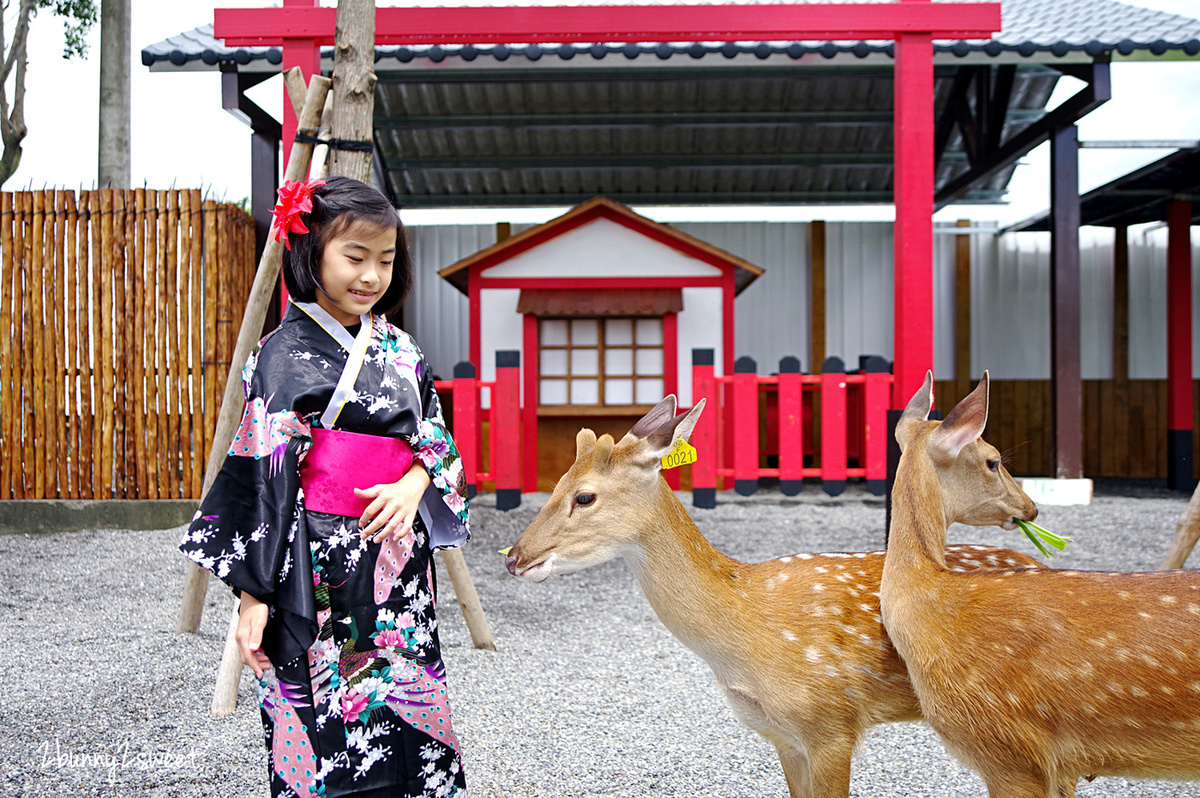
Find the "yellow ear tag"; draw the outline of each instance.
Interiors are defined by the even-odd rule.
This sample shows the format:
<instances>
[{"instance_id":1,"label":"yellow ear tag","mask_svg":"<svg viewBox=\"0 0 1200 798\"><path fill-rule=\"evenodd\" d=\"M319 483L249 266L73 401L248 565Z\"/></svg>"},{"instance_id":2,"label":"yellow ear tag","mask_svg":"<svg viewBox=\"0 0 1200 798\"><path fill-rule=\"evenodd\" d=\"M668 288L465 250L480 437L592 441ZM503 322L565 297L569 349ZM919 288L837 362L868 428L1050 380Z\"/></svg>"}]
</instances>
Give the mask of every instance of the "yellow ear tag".
<instances>
[{"instance_id":1,"label":"yellow ear tag","mask_svg":"<svg viewBox=\"0 0 1200 798\"><path fill-rule=\"evenodd\" d=\"M698 458L697 450L692 446L683 438L678 438L673 445L671 449L662 459L662 469L669 469L678 467L695 462Z\"/></svg>"}]
</instances>

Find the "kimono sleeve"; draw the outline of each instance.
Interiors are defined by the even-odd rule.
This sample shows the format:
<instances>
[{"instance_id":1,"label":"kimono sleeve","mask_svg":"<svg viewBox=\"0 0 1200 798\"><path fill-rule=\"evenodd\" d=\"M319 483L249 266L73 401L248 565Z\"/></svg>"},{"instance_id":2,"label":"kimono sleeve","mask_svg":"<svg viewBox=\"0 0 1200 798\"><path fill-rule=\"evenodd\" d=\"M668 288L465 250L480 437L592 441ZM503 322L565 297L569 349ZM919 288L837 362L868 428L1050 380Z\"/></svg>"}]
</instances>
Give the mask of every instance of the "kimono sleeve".
<instances>
[{"instance_id":1,"label":"kimono sleeve","mask_svg":"<svg viewBox=\"0 0 1200 798\"><path fill-rule=\"evenodd\" d=\"M271 621L264 632L263 648L272 662L287 662L303 651L316 633L316 611L311 584L311 562L299 491L299 464L310 443L310 427L293 410L267 406L270 399L262 398L260 380L245 376L247 398L242 419L221 469L178 546L185 557L211 572L237 592L244 591L272 607ZM254 354L246 369L253 372Z\"/></svg>"},{"instance_id":2,"label":"kimono sleeve","mask_svg":"<svg viewBox=\"0 0 1200 798\"><path fill-rule=\"evenodd\" d=\"M431 484L422 501L421 512L430 534L430 545L434 548L452 548L460 546L470 537L465 476L460 453L444 421L432 373L422 356L418 365L419 390L422 408L416 435L409 441L415 456L425 467L431 478Z\"/></svg>"}]
</instances>

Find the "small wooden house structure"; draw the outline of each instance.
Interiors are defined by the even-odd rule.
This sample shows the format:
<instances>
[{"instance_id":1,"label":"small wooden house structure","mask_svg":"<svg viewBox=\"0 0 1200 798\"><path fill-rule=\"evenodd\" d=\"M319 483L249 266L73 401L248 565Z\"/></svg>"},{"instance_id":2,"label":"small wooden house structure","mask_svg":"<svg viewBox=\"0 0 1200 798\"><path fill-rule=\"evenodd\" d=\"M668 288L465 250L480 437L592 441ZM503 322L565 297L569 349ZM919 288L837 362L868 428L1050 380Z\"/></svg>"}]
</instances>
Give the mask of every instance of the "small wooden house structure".
<instances>
[{"instance_id":1,"label":"small wooden house structure","mask_svg":"<svg viewBox=\"0 0 1200 798\"><path fill-rule=\"evenodd\" d=\"M563 215L511 237L440 270L439 274L469 298L470 361L481 366L484 381L494 378L497 353L518 352L522 370L523 483L525 490L549 489L570 464L575 434L583 424L620 436L665 394L676 393L684 405L691 404L691 349L712 349L725 374L734 372L734 300L763 270L728 252L638 214L622 204L598 196Z\"/></svg>"}]
</instances>

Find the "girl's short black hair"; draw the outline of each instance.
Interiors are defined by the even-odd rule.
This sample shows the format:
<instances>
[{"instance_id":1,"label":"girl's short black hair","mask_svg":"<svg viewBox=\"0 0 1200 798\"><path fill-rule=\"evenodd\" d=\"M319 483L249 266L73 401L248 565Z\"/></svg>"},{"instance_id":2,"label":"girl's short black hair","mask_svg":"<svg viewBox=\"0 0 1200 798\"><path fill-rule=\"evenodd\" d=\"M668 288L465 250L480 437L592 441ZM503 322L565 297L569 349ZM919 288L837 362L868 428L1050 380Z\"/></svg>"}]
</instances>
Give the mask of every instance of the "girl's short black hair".
<instances>
[{"instance_id":1,"label":"girl's short black hair","mask_svg":"<svg viewBox=\"0 0 1200 798\"><path fill-rule=\"evenodd\" d=\"M312 212L302 217L310 232L303 234L289 233L291 248L284 251L282 267L286 287L290 296L301 302L316 302L317 291L324 289L320 278L323 253L327 242L357 222L383 230L394 227L396 232L396 252L393 262L391 283L371 312L386 315L397 312L404 304L412 285L412 261L403 224L396 210L382 193L365 183L347 177L332 177L312 192Z\"/></svg>"}]
</instances>

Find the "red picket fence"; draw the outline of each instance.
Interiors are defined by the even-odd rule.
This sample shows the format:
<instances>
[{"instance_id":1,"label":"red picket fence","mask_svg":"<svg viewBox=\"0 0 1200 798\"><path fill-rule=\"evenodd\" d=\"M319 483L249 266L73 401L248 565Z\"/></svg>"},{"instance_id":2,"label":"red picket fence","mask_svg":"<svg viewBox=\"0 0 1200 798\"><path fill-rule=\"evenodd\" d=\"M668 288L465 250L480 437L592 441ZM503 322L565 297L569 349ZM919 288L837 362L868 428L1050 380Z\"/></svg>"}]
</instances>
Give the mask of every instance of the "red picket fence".
<instances>
[{"instance_id":1,"label":"red picket fence","mask_svg":"<svg viewBox=\"0 0 1200 798\"><path fill-rule=\"evenodd\" d=\"M887 416L892 380L887 361L877 357L863 358L859 372L847 374L840 358L826 359L820 375L800 374L800 363L795 357L782 358L777 375L758 376L756 361L748 357L738 358L732 375L715 377L713 350L693 350L692 401L705 398L708 411L701 415L691 441L702 452L716 452L716 457L701 457L692 466L693 505L697 507L714 507L717 478L733 478L735 489L742 495L754 494L761 478L778 478L784 495L797 495L806 477L820 478L828 495L840 495L848 478L864 478L871 493L883 495L887 476Z\"/></svg>"},{"instance_id":2,"label":"red picket fence","mask_svg":"<svg viewBox=\"0 0 1200 798\"><path fill-rule=\"evenodd\" d=\"M443 408L462 458L468 493L472 497L480 484L494 482L498 509L512 509L520 505L522 491L520 401L520 353L516 351L497 351L496 356L496 378L491 381L478 380L474 365L466 361L455 364L453 380L434 382L440 395L450 394L450 400L443 399ZM482 391L489 391L488 407L483 407Z\"/></svg>"}]
</instances>

